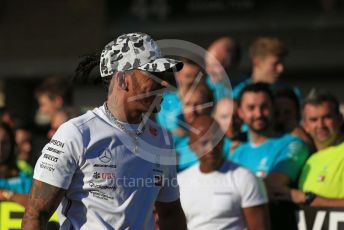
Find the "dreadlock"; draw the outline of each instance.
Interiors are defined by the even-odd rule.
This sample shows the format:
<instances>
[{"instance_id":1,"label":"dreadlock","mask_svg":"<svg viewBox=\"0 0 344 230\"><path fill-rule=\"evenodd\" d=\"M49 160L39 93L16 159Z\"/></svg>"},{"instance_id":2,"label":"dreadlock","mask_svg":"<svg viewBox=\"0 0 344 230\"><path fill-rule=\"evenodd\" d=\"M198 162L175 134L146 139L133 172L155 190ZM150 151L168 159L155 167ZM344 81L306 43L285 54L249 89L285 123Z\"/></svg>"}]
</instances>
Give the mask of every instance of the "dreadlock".
<instances>
[{"instance_id":1,"label":"dreadlock","mask_svg":"<svg viewBox=\"0 0 344 230\"><path fill-rule=\"evenodd\" d=\"M76 81L87 82L91 81L95 84L100 84L98 83L102 82L104 86L107 93L108 93L109 85L112 78L112 75L104 77L100 77L100 74L98 73L94 75L91 75L91 73L95 67L99 67L100 63L100 55L95 53L91 54L88 54L80 57L82 57L83 58L78 65L75 71L75 75L73 76L73 80Z\"/></svg>"}]
</instances>

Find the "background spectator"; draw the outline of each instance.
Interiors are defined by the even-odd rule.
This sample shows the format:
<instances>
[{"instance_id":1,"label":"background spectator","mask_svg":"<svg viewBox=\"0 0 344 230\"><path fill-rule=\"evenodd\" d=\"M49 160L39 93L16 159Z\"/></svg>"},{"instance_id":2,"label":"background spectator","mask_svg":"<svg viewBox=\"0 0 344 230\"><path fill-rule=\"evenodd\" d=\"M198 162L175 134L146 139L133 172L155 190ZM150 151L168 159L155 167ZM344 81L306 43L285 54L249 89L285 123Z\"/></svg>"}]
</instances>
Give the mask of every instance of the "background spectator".
<instances>
[{"instance_id":1,"label":"background spectator","mask_svg":"<svg viewBox=\"0 0 344 230\"><path fill-rule=\"evenodd\" d=\"M205 56L205 60L206 70L208 74L206 82L209 87L214 93L214 100L217 101L226 96L231 96L231 88L229 82L229 76L234 77L230 74L234 73L239 62L240 53L238 44L230 37L221 37L213 42L209 47Z\"/></svg>"},{"instance_id":2,"label":"background spectator","mask_svg":"<svg viewBox=\"0 0 344 230\"><path fill-rule=\"evenodd\" d=\"M70 107L66 108L66 107L56 112L52 118L51 122L50 123L50 129L47 135L47 136L50 140L56 132L57 129L65 122L72 118L76 117L80 115L80 113L77 109Z\"/></svg>"},{"instance_id":3,"label":"background spectator","mask_svg":"<svg viewBox=\"0 0 344 230\"><path fill-rule=\"evenodd\" d=\"M39 112L46 117L47 121L50 121L56 112L62 108L70 103L71 92L70 91L69 82L65 79L61 77L54 77L45 80L36 90L35 93L36 98L39 105Z\"/></svg>"},{"instance_id":4,"label":"background spectator","mask_svg":"<svg viewBox=\"0 0 344 230\"><path fill-rule=\"evenodd\" d=\"M251 74L248 78L244 80L234 87L233 92L233 97L238 98L241 91L244 87L251 83L264 82L276 86L282 83L278 82L280 76L284 71L284 65L283 63L287 53L286 47L282 41L275 37L258 37L252 44L249 49L249 55L251 62L252 67Z\"/></svg>"},{"instance_id":5,"label":"background spectator","mask_svg":"<svg viewBox=\"0 0 344 230\"><path fill-rule=\"evenodd\" d=\"M173 139L179 159L178 170L180 171L196 163L198 159L189 146L189 132L197 132L191 124L198 116L205 115L211 115L214 103L212 91L204 84L199 84L185 92L182 93L183 103L183 112L182 117L179 118L180 126L178 134L173 136Z\"/></svg>"},{"instance_id":6,"label":"background spectator","mask_svg":"<svg viewBox=\"0 0 344 230\"><path fill-rule=\"evenodd\" d=\"M24 126L20 126L15 129L15 136L16 146L17 164L19 168L20 169L30 175L34 174L33 173L33 169L31 164L35 163L32 158L32 134L30 130Z\"/></svg>"},{"instance_id":7,"label":"background spectator","mask_svg":"<svg viewBox=\"0 0 344 230\"><path fill-rule=\"evenodd\" d=\"M274 118L275 125L275 129L277 133L289 133L302 139L307 145L310 153L312 153L315 151L315 147L313 141L309 135L308 135L300 124L301 120L301 111L300 113L301 108L299 100L293 89L289 88L283 88L275 90L274 95L274 100L275 120Z\"/></svg>"},{"instance_id":8,"label":"background spectator","mask_svg":"<svg viewBox=\"0 0 344 230\"><path fill-rule=\"evenodd\" d=\"M217 103L214 110L213 115L214 119L219 123L221 130L225 133L224 142L224 152L226 156L233 152L238 145L242 142L247 141L246 134L242 133L240 129L242 124L242 122L237 113L237 103L228 97L224 97L219 101Z\"/></svg>"},{"instance_id":9,"label":"background spectator","mask_svg":"<svg viewBox=\"0 0 344 230\"><path fill-rule=\"evenodd\" d=\"M308 149L302 140L289 134L280 135L275 133L273 119L274 112L273 107L273 96L268 83L257 83L246 86L240 93L238 104L238 113L243 122L248 125L249 129L248 133L249 141L239 146L231 156L233 161L249 169L259 177L264 178L270 200L271 202L277 199L274 197L275 189L279 188L291 187L296 184L301 169L308 156ZM272 229L296 229L296 221L293 207L286 206L275 202L270 203L270 212L272 224Z\"/></svg>"},{"instance_id":10,"label":"background spectator","mask_svg":"<svg viewBox=\"0 0 344 230\"><path fill-rule=\"evenodd\" d=\"M169 131L176 135L178 134L178 130L176 130L179 126L178 122L179 122L178 118L182 115L182 98L189 89L194 85L202 84L203 80L200 66L193 62L187 59L182 59L183 63L183 69L175 74L177 85L177 91L173 92L165 92L163 96L163 100L161 104L161 109L158 113L156 117L158 123Z\"/></svg>"},{"instance_id":11,"label":"background spectator","mask_svg":"<svg viewBox=\"0 0 344 230\"><path fill-rule=\"evenodd\" d=\"M15 149L15 138L13 132L9 126L1 121L0 126L0 146L1 144L0 153L0 200L14 201L25 206L27 201L27 196L23 195L29 192L31 185L32 181L32 177L24 172L19 170L17 166L17 159L14 151Z\"/></svg>"},{"instance_id":12,"label":"background spectator","mask_svg":"<svg viewBox=\"0 0 344 230\"><path fill-rule=\"evenodd\" d=\"M324 93L312 91L306 100L303 108L305 129L311 134L317 147L318 151L309 158L304 167L300 178L299 185L300 190L294 189L280 191L279 198L283 200L290 200L297 204L304 204L314 206L337 207L344 207L344 194L343 190L344 182L342 175L344 172L344 157L343 153L344 149L344 135L341 131L340 128L343 123L343 117L339 110L339 104L337 99L329 93Z\"/></svg>"},{"instance_id":13,"label":"background spectator","mask_svg":"<svg viewBox=\"0 0 344 230\"><path fill-rule=\"evenodd\" d=\"M187 221L188 229L248 229L267 230L269 225L267 207L267 198L264 186L258 180L250 171L225 159L223 151L223 134L217 122L211 118L206 116L200 116L195 119L192 125L195 129L200 130L198 134L190 132L190 140L193 149L199 159L199 163L178 174L178 179L180 184L181 196L181 203L185 213Z\"/></svg>"}]
</instances>

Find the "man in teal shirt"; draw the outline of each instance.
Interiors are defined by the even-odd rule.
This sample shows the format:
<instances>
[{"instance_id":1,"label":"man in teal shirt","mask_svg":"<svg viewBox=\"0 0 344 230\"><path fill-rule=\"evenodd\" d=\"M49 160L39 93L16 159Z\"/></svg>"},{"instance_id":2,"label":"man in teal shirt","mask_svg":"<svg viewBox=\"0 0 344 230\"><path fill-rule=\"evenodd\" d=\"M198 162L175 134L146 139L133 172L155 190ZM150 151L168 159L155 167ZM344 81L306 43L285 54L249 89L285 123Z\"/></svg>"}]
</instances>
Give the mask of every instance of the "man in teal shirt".
<instances>
[{"instance_id":1,"label":"man in teal shirt","mask_svg":"<svg viewBox=\"0 0 344 230\"><path fill-rule=\"evenodd\" d=\"M256 83L245 87L241 92L238 103L239 103L238 113L240 117L249 128L248 134L249 136L249 141L241 145L237 148L232 156L232 160L246 167L256 174L258 177L265 178L268 186L268 191L271 184L270 192L274 186L284 186L288 187L295 183L301 169L308 156L308 150L306 145L298 138L289 134L277 135L273 129L273 98L268 84L264 83Z\"/></svg>"},{"instance_id":2,"label":"man in teal shirt","mask_svg":"<svg viewBox=\"0 0 344 230\"><path fill-rule=\"evenodd\" d=\"M298 138L289 134L281 135L274 134L273 113L273 98L270 87L267 83L255 83L244 88L240 94L238 104L238 114L242 120L246 123L249 128L248 133L249 137L249 141L243 144L236 149L232 156L232 160L249 169L265 181L270 201L270 212L272 229L287 230L297 229L294 212L294 208L288 204L274 202L275 198L274 195L277 190L287 189L297 182L296 180L301 169L308 156L308 150L306 145Z\"/></svg>"}]
</instances>

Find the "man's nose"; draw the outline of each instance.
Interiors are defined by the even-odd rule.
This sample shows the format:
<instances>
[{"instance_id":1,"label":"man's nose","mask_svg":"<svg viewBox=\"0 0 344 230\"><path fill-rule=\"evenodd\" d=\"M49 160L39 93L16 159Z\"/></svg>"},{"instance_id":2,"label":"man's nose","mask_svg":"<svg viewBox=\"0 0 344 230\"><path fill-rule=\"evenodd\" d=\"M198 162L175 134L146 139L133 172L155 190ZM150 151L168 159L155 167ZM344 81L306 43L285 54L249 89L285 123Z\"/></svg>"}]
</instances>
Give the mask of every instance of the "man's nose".
<instances>
[{"instance_id":1,"label":"man's nose","mask_svg":"<svg viewBox=\"0 0 344 230\"><path fill-rule=\"evenodd\" d=\"M325 124L324 119L321 118L317 120L317 124L316 122L318 128L324 128L325 126Z\"/></svg>"},{"instance_id":2,"label":"man's nose","mask_svg":"<svg viewBox=\"0 0 344 230\"><path fill-rule=\"evenodd\" d=\"M260 108L256 108L254 111L255 118L256 117L261 117L263 112L262 113L262 109Z\"/></svg>"}]
</instances>

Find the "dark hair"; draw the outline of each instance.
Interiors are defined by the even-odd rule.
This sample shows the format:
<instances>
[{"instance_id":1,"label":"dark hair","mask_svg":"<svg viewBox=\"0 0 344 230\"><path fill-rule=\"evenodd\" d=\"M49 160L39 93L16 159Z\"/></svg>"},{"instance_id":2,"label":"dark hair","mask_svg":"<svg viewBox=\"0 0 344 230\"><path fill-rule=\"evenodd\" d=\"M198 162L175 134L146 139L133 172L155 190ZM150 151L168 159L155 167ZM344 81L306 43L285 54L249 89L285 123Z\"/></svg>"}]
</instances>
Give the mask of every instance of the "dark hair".
<instances>
[{"instance_id":1,"label":"dark hair","mask_svg":"<svg viewBox=\"0 0 344 230\"><path fill-rule=\"evenodd\" d=\"M287 98L291 100L294 103L296 110L298 122L301 119L300 102L298 97L295 92L292 88L279 88L274 91L274 97L275 99L280 98Z\"/></svg>"},{"instance_id":2,"label":"dark hair","mask_svg":"<svg viewBox=\"0 0 344 230\"><path fill-rule=\"evenodd\" d=\"M183 99L191 90L192 93L199 92L206 100L206 102L212 102L214 101L214 97L213 92L207 85L206 83L202 82L201 82L194 87L196 88L191 88L184 91L180 92Z\"/></svg>"},{"instance_id":3,"label":"dark hair","mask_svg":"<svg viewBox=\"0 0 344 230\"><path fill-rule=\"evenodd\" d=\"M255 92L253 93L263 92L267 94L273 104L274 99L273 96L271 89L271 85L267 83L261 82L259 82L257 83L250 84L244 87L240 93L238 99L238 105L240 108L242 101L243 95L248 92Z\"/></svg>"},{"instance_id":4,"label":"dark hair","mask_svg":"<svg viewBox=\"0 0 344 230\"><path fill-rule=\"evenodd\" d=\"M10 126L7 124L1 121L0 122L0 128L3 128L8 136L9 137L10 145L10 150L9 155L7 159L4 163L5 164L12 168L17 169L18 169L16 164L16 160L17 158L15 154L15 140L14 133Z\"/></svg>"},{"instance_id":5,"label":"dark hair","mask_svg":"<svg viewBox=\"0 0 344 230\"><path fill-rule=\"evenodd\" d=\"M80 61L75 71L75 75L73 76L73 80L75 81L79 81L86 82L91 81L96 84L102 82L105 88L107 94L108 92L110 83L113 75L111 75L104 77L100 77L99 70L96 74L92 75L91 74L95 67L99 67L100 63L100 55L98 54L92 53L94 54L88 54L81 57L84 58Z\"/></svg>"},{"instance_id":6,"label":"dark hair","mask_svg":"<svg viewBox=\"0 0 344 230\"><path fill-rule=\"evenodd\" d=\"M42 95L47 95L50 99L54 99L54 98L59 96L63 99L64 103L69 103L71 98L71 90L70 86L71 86L70 82L66 79L62 77L52 77L47 79L36 89L35 94L36 98L40 97Z\"/></svg>"},{"instance_id":7,"label":"dark hair","mask_svg":"<svg viewBox=\"0 0 344 230\"><path fill-rule=\"evenodd\" d=\"M340 113L340 104L338 100L334 95L327 91L322 91L314 89L310 91L310 92L307 96L303 104L303 107L304 109L307 104L314 105L319 105L325 102L329 102L331 105L334 112L339 115Z\"/></svg>"}]
</instances>

